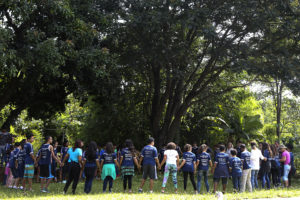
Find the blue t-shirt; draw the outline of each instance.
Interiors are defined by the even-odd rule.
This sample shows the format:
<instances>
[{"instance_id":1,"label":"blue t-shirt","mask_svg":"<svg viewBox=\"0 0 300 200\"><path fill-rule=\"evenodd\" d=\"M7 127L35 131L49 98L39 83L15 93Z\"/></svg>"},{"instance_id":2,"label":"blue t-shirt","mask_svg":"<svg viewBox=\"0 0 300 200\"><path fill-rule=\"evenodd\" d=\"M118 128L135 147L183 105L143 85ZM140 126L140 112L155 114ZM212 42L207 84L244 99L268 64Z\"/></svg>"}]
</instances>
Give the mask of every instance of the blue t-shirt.
<instances>
[{"instance_id":1,"label":"blue t-shirt","mask_svg":"<svg viewBox=\"0 0 300 200\"><path fill-rule=\"evenodd\" d=\"M241 160L243 163L243 170L250 169L251 167L250 163L251 153L248 151L246 150L242 152L241 155Z\"/></svg>"},{"instance_id":2,"label":"blue t-shirt","mask_svg":"<svg viewBox=\"0 0 300 200\"><path fill-rule=\"evenodd\" d=\"M77 163L79 162L78 157L81 156L82 156L82 149L78 148L75 149L75 151L73 151L73 148L69 148L67 153L69 154L69 160L72 162L77 162Z\"/></svg>"},{"instance_id":3,"label":"blue t-shirt","mask_svg":"<svg viewBox=\"0 0 300 200\"><path fill-rule=\"evenodd\" d=\"M113 153L109 154L105 152L104 152L101 157L101 161L104 161L104 164L114 164L114 160L118 159L117 158L116 153Z\"/></svg>"},{"instance_id":4,"label":"blue t-shirt","mask_svg":"<svg viewBox=\"0 0 300 200\"><path fill-rule=\"evenodd\" d=\"M143 158L143 165L150 165L155 166L155 158L158 158L157 151L156 147L149 145L145 146L142 150L141 155Z\"/></svg>"},{"instance_id":5,"label":"blue t-shirt","mask_svg":"<svg viewBox=\"0 0 300 200\"><path fill-rule=\"evenodd\" d=\"M26 152L25 160L25 164L31 165L34 164L34 160L32 159L30 155L33 154L33 147L31 143L27 142L24 146L24 148Z\"/></svg>"},{"instance_id":6,"label":"blue t-shirt","mask_svg":"<svg viewBox=\"0 0 300 200\"><path fill-rule=\"evenodd\" d=\"M9 154L8 156L7 152L10 148L11 144L7 143L5 146L5 150L4 154L3 158L4 156L4 162L7 163L9 162Z\"/></svg>"},{"instance_id":7,"label":"blue t-shirt","mask_svg":"<svg viewBox=\"0 0 300 200\"><path fill-rule=\"evenodd\" d=\"M62 159L60 160L64 161L63 160L66 155L68 151L68 147L62 147L61 150Z\"/></svg>"},{"instance_id":8,"label":"blue t-shirt","mask_svg":"<svg viewBox=\"0 0 300 200\"><path fill-rule=\"evenodd\" d=\"M227 154L223 152L216 154L215 163L217 164L216 168L214 172L214 178L224 178L222 177L227 178L229 175L228 165L229 163L229 158L228 154Z\"/></svg>"},{"instance_id":9,"label":"blue t-shirt","mask_svg":"<svg viewBox=\"0 0 300 200\"><path fill-rule=\"evenodd\" d=\"M19 148L15 148L10 154L9 165L10 168L15 168L15 161L17 160L20 149Z\"/></svg>"},{"instance_id":10,"label":"blue t-shirt","mask_svg":"<svg viewBox=\"0 0 300 200\"><path fill-rule=\"evenodd\" d=\"M18 161L18 165L21 166L25 165L25 161L26 153L25 149L21 150L20 149L17 157Z\"/></svg>"},{"instance_id":11,"label":"blue t-shirt","mask_svg":"<svg viewBox=\"0 0 300 200\"><path fill-rule=\"evenodd\" d=\"M159 160L161 163L164 157L164 153L166 149L165 148L161 148L163 149L160 149L159 153L160 157Z\"/></svg>"},{"instance_id":12,"label":"blue t-shirt","mask_svg":"<svg viewBox=\"0 0 300 200\"><path fill-rule=\"evenodd\" d=\"M182 166L182 171L187 172L194 172L194 164L196 161L196 157L194 153L190 152L186 152L184 153L183 154L183 160L185 160L185 163L183 167Z\"/></svg>"},{"instance_id":13,"label":"blue t-shirt","mask_svg":"<svg viewBox=\"0 0 300 200\"><path fill-rule=\"evenodd\" d=\"M134 157L128 148L123 148L125 149L122 149L121 153L121 157L123 157L122 164L122 166L134 166L134 163L133 159Z\"/></svg>"},{"instance_id":14,"label":"blue t-shirt","mask_svg":"<svg viewBox=\"0 0 300 200\"><path fill-rule=\"evenodd\" d=\"M51 162L51 157L50 144L43 144L40 149L38 155L39 153L40 158L39 163L41 165L49 165Z\"/></svg>"},{"instance_id":15,"label":"blue t-shirt","mask_svg":"<svg viewBox=\"0 0 300 200\"><path fill-rule=\"evenodd\" d=\"M206 153L208 152L204 152L202 153L197 155L197 160L199 161L198 170L202 170L207 171L209 168L209 162L211 159L210 154Z\"/></svg>"},{"instance_id":16,"label":"blue t-shirt","mask_svg":"<svg viewBox=\"0 0 300 200\"><path fill-rule=\"evenodd\" d=\"M229 162L229 166L232 170L232 172L231 172L233 177L238 177L242 176L242 163L240 158L236 157L231 157L233 158L230 158Z\"/></svg>"},{"instance_id":17,"label":"blue t-shirt","mask_svg":"<svg viewBox=\"0 0 300 200\"><path fill-rule=\"evenodd\" d=\"M266 150L268 149L264 150L263 155L265 157L268 159L270 158L270 155L268 150Z\"/></svg>"},{"instance_id":18,"label":"blue t-shirt","mask_svg":"<svg viewBox=\"0 0 300 200\"><path fill-rule=\"evenodd\" d=\"M288 152L290 153L290 163L291 167L294 167L294 156L292 152Z\"/></svg>"}]
</instances>

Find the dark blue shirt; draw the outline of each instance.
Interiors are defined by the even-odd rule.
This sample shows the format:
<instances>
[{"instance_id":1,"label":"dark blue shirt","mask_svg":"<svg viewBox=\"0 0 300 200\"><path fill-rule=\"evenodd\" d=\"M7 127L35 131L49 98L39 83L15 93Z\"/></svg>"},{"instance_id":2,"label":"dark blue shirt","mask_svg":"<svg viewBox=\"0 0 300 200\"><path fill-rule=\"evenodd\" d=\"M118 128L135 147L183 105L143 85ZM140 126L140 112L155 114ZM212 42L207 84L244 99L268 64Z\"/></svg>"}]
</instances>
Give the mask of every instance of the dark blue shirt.
<instances>
[{"instance_id":1,"label":"dark blue shirt","mask_svg":"<svg viewBox=\"0 0 300 200\"><path fill-rule=\"evenodd\" d=\"M7 153L10 148L11 144L7 143L5 146L4 158L4 162L7 163L9 162L9 156L11 155L7 154Z\"/></svg>"},{"instance_id":2,"label":"dark blue shirt","mask_svg":"<svg viewBox=\"0 0 300 200\"><path fill-rule=\"evenodd\" d=\"M25 165L25 161L26 153L25 149L19 151L17 159L18 159L18 165L21 166Z\"/></svg>"},{"instance_id":3,"label":"dark blue shirt","mask_svg":"<svg viewBox=\"0 0 300 200\"><path fill-rule=\"evenodd\" d=\"M229 162L229 166L232 170L232 172L231 172L233 177L238 177L242 176L242 163L240 158L236 157L231 157L233 158L230 158Z\"/></svg>"},{"instance_id":4,"label":"dark blue shirt","mask_svg":"<svg viewBox=\"0 0 300 200\"><path fill-rule=\"evenodd\" d=\"M243 163L243 170L249 169L251 168L250 161L251 153L246 150L242 152L241 155L241 159Z\"/></svg>"},{"instance_id":5,"label":"dark blue shirt","mask_svg":"<svg viewBox=\"0 0 300 200\"><path fill-rule=\"evenodd\" d=\"M122 149L121 153L121 157L123 157L122 164L122 166L134 166L134 162L133 159L134 157L131 152L128 148L123 148L125 149Z\"/></svg>"},{"instance_id":6,"label":"dark blue shirt","mask_svg":"<svg viewBox=\"0 0 300 200\"><path fill-rule=\"evenodd\" d=\"M39 154L40 158L39 163L41 165L47 165L48 163L48 166L51 162L51 157L50 144L43 144L41 147L40 151L39 149Z\"/></svg>"},{"instance_id":7,"label":"dark blue shirt","mask_svg":"<svg viewBox=\"0 0 300 200\"><path fill-rule=\"evenodd\" d=\"M162 148L161 150L160 148L159 154L160 156L159 160L161 163L164 157L164 153L166 149Z\"/></svg>"},{"instance_id":8,"label":"dark blue shirt","mask_svg":"<svg viewBox=\"0 0 300 200\"><path fill-rule=\"evenodd\" d=\"M103 159L105 165L106 164L114 164L114 160L115 160L117 159L116 154L117 153L113 153L109 154L105 152L104 152L101 157L101 162Z\"/></svg>"},{"instance_id":9,"label":"dark blue shirt","mask_svg":"<svg viewBox=\"0 0 300 200\"><path fill-rule=\"evenodd\" d=\"M291 167L294 167L294 156L292 152L288 152L290 153L290 163Z\"/></svg>"},{"instance_id":10,"label":"dark blue shirt","mask_svg":"<svg viewBox=\"0 0 300 200\"><path fill-rule=\"evenodd\" d=\"M143 165L150 165L155 166L155 158L158 158L157 151L156 147L149 145L148 145L144 147L141 153L141 155L143 158Z\"/></svg>"},{"instance_id":11,"label":"dark blue shirt","mask_svg":"<svg viewBox=\"0 0 300 200\"><path fill-rule=\"evenodd\" d=\"M25 160L25 164L29 164L30 165L34 164L34 162L30 155L33 154L33 147L31 143L27 142L24 146L24 148L26 152Z\"/></svg>"},{"instance_id":12,"label":"dark blue shirt","mask_svg":"<svg viewBox=\"0 0 300 200\"><path fill-rule=\"evenodd\" d=\"M229 165L229 158L228 154L227 154L223 152L216 154L215 163L217 164L216 168L214 172L214 178L221 178L225 177L224 178L229 176L228 163Z\"/></svg>"},{"instance_id":13,"label":"dark blue shirt","mask_svg":"<svg viewBox=\"0 0 300 200\"><path fill-rule=\"evenodd\" d=\"M14 151L13 150L10 154L9 165L10 168L15 168L15 161L17 160L20 149L19 148L15 148Z\"/></svg>"},{"instance_id":14,"label":"dark blue shirt","mask_svg":"<svg viewBox=\"0 0 300 200\"><path fill-rule=\"evenodd\" d=\"M68 151L68 147L62 147L61 150L62 160L61 158L62 162L65 156L66 156Z\"/></svg>"},{"instance_id":15,"label":"dark blue shirt","mask_svg":"<svg viewBox=\"0 0 300 200\"><path fill-rule=\"evenodd\" d=\"M207 171L209 168L209 162L211 159L210 154L206 153L208 152L204 152L202 153L197 155L197 160L199 161L198 170L202 170Z\"/></svg>"},{"instance_id":16,"label":"dark blue shirt","mask_svg":"<svg viewBox=\"0 0 300 200\"><path fill-rule=\"evenodd\" d=\"M185 160L185 163L183 167L182 166L182 171L187 172L194 172L194 164L196 161L196 157L194 153L190 152L186 152L184 153L183 154L183 160Z\"/></svg>"}]
</instances>

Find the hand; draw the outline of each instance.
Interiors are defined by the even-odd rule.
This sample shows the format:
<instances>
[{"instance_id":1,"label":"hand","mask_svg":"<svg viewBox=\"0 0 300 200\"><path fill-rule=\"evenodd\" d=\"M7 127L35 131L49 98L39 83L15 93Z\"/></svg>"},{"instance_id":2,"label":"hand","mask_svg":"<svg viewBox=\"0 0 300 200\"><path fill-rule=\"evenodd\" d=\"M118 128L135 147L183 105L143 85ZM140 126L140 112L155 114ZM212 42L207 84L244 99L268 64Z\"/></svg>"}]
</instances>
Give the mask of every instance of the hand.
<instances>
[{"instance_id":1,"label":"hand","mask_svg":"<svg viewBox=\"0 0 300 200\"><path fill-rule=\"evenodd\" d=\"M179 167L177 167L177 171L178 171L182 168Z\"/></svg>"},{"instance_id":2,"label":"hand","mask_svg":"<svg viewBox=\"0 0 300 200\"><path fill-rule=\"evenodd\" d=\"M64 163L62 161L61 166L62 167L64 167Z\"/></svg>"},{"instance_id":3,"label":"hand","mask_svg":"<svg viewBox=\"0 0 300 200\"><path fill-rule=\"evenodd\" d=\"M195 176L197 173L197 171L195 169L194 172Z\"/></svg>"}]
</instances>

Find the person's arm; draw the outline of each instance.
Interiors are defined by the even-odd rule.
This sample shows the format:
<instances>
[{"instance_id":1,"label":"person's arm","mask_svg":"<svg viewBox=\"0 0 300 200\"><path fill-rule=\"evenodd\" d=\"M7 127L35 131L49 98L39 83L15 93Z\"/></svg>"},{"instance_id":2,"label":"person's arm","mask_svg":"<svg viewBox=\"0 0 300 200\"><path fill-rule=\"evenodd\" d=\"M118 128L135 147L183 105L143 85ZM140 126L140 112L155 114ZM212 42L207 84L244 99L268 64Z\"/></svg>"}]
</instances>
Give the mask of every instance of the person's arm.
<instances>
[{"instance_id":1,"label":"person's arm","mask_svg":"<svg viewBox=\"0 0 300 200\"><path fill-rule=\"evenodd\" d=\"M100 163L100 175L103 167L104 161L104 160L102 159Z\"/></svg>"},{"instance_id":2,"label":"person's arm","mask_svg":"<svg viewBox=\"0 0 300 200\"><path fill-rule=\"evenodd\" d=\"M211 173L214 174L214 171L217 166L217 165L216 161L211 169Z\"/></svg>"},{"instance_id":3,"label":"person's arm","mask_svg":"<svg viewBox=\"0 0 300 200\"><path fill-rule=\"evenodd\" d=\"M161 167L161 166L157 157L155 159L157 166L160 171Z\"/></svg>"},{"instance_id":4,"label":"person's arm","mask_svg":"<svg viewBox=\"0 0 300 200\"><path fill-rule=\"evenodd\" d=\"M115 160L114 158L114 162L119 169L120 169L120 166L116 158Z\"/></svg>"},{"instance_id":5,"label":"person's arm","mask_svg":"<svg viewBox=\"0 0 300 200\"><path fill-rule=\"evenodd\" d=\"M187 160L183 159L180 165L179 167L178 165L178 171L183 167L186 162L186 161Z\"/></svg>"},{"instance_id":6,"label":"person's arm","mask_svg":"<svg viewBox=\"0 0 300 200\"><path fill-rule=\"evenodd\" d=\"M179 155L176 156L177 160L176 163L178 168L179 166Z\"/></svg>"},{"instance_id":7,"label":"person's arm","mask_svg":"<svg viewBox=\"0 0 300 200\"><path fill-rule=\"evenodd\" d=\"M66 161L69 157L70 156L69 153L67 153L64 158L62 163L62 167L63 167Z\"/></svg>"},{"instance_id":8,"label":"person's arm","mask_svg":"<svg viewBox=\"0 0 300 200\"><path fill-rule=\"evenodd\" d=\"M96 159L96 164L98 169L100 169L100 164L99 159Z\"/></svg>"},{"instance_id":9,"label":"person's arm","mask_svg":"<svg viewBox=\"0 0 300 200\"><path fill-rule=\"evenodd\" d=\"M200 162L197 158L196 164L196 168L194 169L198 169L198 167L200 163Z\"/></svg>"},{"instance_id":10,"label":"person's arm","mask_svg":"<svg viewBox=\"0 0 300 200\"><path fill-rule=\"evenodd\" d=\"M123 158L123 154L120 158L120 166L122 166Z\"/></svg>"},{"instance_id":11,"label":"person's arm","mask_svg":"<svg viewBox=\"0 0 300 200\"><path fill-rule=\"evenodd\" d=\"M282 156L282 158L278 161L282 162L285 162L286 160L286 156Z\"/></svg>"},{"instance_id":12,"label":"person's arm","mask_svg":"<svg viewBox=\"0 0 300 200\"><path fill-rule=\"evenodd\" d=\"M209 159L209 164L212 169L213 166L211 159L210 161Z\"/></svg>"},{"instance_id":13,"label":"person's arm","mask_svg":"<svg viewBox=\"0 0 300 200\"><path fill-rule=\"evenodd\" d=\"M143 156L141 154L139 161L139 165L141 166L143 160Z\"/></svg>"},{"instance_id":14,"label":"person's arm","mask_svg":"<svg viewBox=\"0 0 300 200\"><path fill-rule=\"evenodd\" d=\"M133 156L133 160L139 171L140 171L141 167L138 162L135 156L134 158Z\"/></svg>"},{"instance_id":15,"label":"person's arm","mask_svg":"<svg viewBox=\"0 0 300 200\"><path fill-rule=\"evenodd\" d=\"M164 157L161 163L160 162L160 166L163 166L165 164L167 157L167 155L164 155ZM157 158L157 160L158 160L158 159Z\"/></svg>"},{"instance_id":16,"label":"person's arm","mask_svg":"<svg viewBox=\"0 0 300 200\"><path fill-rule=\"evenodd\" d=\"M56 157L54 152L53 147L54 146L50 145L50 149L52 157L54 158L59 165L61 165L61 161Z\"/></svg>"}]
</instances>

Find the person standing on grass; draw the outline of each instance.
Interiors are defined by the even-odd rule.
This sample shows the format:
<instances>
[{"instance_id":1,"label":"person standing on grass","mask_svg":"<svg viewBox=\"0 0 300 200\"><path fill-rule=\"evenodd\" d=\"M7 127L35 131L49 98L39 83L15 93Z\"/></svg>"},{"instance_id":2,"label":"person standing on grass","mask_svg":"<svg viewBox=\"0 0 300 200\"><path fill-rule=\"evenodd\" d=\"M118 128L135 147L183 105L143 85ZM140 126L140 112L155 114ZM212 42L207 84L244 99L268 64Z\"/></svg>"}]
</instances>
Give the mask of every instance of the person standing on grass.
<instances>
[{"instance_id":1,"label":"person standing on grass","mask_svg":"<svg viewBox=\"0 0 300 200\"><path fill-rule=\"evenodd\" d=\"M6 156L8 157L7 162L6 168L5 172L7 176L6 185L7 188L11 188L13 177L12 171L10 167L10 163L12 158L13 160L13 156L12 152L14 151L14 146L12 145L10 145L10 147L7 152L8 155Z\"/></svg>"},{"instance_id":2,"label":"person standing on grass","mask_svg":"<svg viewBox=\"0 0 300 200\"><path fill-rule=\"evenodd\" d=\"M258 174L260 167L260 160L265 160L265 159L262 154L260 150L260 149L257 148L257 144L255 142L251 142L251 155L250 159L251 173L251 185L253 190L254 188L258 189L258 179L257 181Z\"/></svg>"},{"instance_id":3,"label":"person standing on grass","mask_svg":"<svg viewBox=\"0 0 300 200\"><path fill-rule=\"evenodd\" d=\"M18 142L15 143L15 148L10 154L9 164L11 172L13 176L13 178L9 187L10 188L17 189L18 179L18 155L20 151L21 147L21 144Z\"/></svg>"},{"instance_id":4,"label":"person standing on grass","mask_svg":"<svg viewBox=\"0 0 300 200\"><path fill-rule=\"evenodd\" d=\"M184 146L184 150L182 162L178 169L178 172L181 168L182 169L184 178L184 191L186 192L188 176L189 176L195 192L197 194L196 184L194 179L194 175L196 172L196 156L193 152L192 154L192 147L189 143Z\"/></svg>"},{"instance_id":5,"label":"person standing on grass","mask_svg":"<svg viewBox=\"0 0 300 200\"><path fill-rule=\"evenodd\" d=\"M213 179L214 185L214 193L216 192L218 185L218 184L222 178L223 193L225 193L229 175L229 170L228 166L229 162L229 158L228 154L225 153L225 147L224 145L220 145L219 150L220 148L220 153L217 154L215 158L214 166L212 168Z\"/></svg>"},{"instance_id":6,"label":"person standing on grass","mask_svg":"<svg viewBox=\"0 0 300 200\"><path fill-rule=\"evenodd\" d=\"M148 176L149 176L150 180L150 193L153 193L153 189L154 181L157 177L156 166L156 164L159 170L161 168L159 162L157 153L157 149L154 146L154 138L150 137L148 140L148 145L145 146L142 151L140 157L139 165L141 166L141 165L143 161L143 175L142 179L141 184L138 191L140 194L143 190L142 189Z\"/></svg>"},{"instance_id":7,"label":"person standing on grass","mask_svg":"<svg viewBox=\"0 0 300 200\"><path fill-rule=\"evenodd\" d=\"M243 164L242 178L241 181L241 192L244 192L247 184L249 192L252 192L251 175L251 166L250 164L251 154L246 148L245 144L243 144L240 146L241 150L241 158L240 158Z\"/></svg>"},{"instance_id":8,"label":"person standing on grass","mask_svg":"<svg viewBox=\"0 0 300 200\"><path fill-rule=\"evenodd\" d=\"M57 163L55 159L53 159L52 162L51 168L52 172L51 172L54 177L54 181L57 182ZM58 154L57 156L58 150L57 152L58 143L59 142L55 141L53 143L53 150L55 157L59 159Z\"/></svg>"},{"instance_id":9,"label":"person standing on grass","mask_svg":"<svg viewBox=\"0 0 300 200\"><path fill-rule=\"evenodd\" d=\"M68 174L69 168L69 160L68 163L67 161L63 167L61 167L60 171L60 175L62 183L66 183L66 175ZM61 162L63 162L64 158L67 154L69 147L68 148L69 144L68 140L65 140L63 143L63 145L61 149Z\"/></svg>"},{"instance_id":10,"label":"person standing on grass","mask_svg":"<svg viewBox=\"0 0 300 200\"><path fill-rule=\"evenodd\" d=\"M290 163L290 154L287 150L287 148L283 145L279 145L279 151L282 153L280 161L281 162L283 163L283 175L282 177L285 187L288 187L289 185L288 180L288 176L291 168Z\"/></svg>"},{"instance_id":11,"label":"person standing on grass","mask_svg":"<svg viewBox=\"0 0 300 200\"><path fill-rule=\"evenodd\" d=\"M287 149L290 154L290 163L291 169L288 176L289 183L288 186L291 187L292 183L292 178L295 174L296 170L294 162L294 155L292 151L293 151L293 146L294 145L290 144L285 145L287 146Z\"/></svg>"},{"instance_id":12,"label":"person standing on grass","mask_svg":"<svg viewBox=\"0 0 300 200\"><path fill-rule=\"evenodd\" d=\"M238 192L241 191L241 187L242 171L242 167L243 165L241 159L237 157L237 151L234 149L232 149L231 152L231 158L229 160L229 168L231 172L232 180L233 184L234 192Z\"/></svg>"},{"instance_id":13,"label":"person standing on grass","mask_svg":"<svg viewBox=\"0 0 300 200\"><path fill-rule=\"evenodd\" d=\"M25 167L23 183L23 188L25 191L26 185L26 178L28 182L28 190L31 191L32 191L32 180L34 176L34 166L38 165L37 164L35 155L34 155L32 143L34 142L34 138L33 134L29 134L28 136L27 134L27 141L25 145L24 146L25 152L26 150L25 163Z\"/></svg>"},{"instance_id":14,"label":"person standing on grass","mask_svg":"<svg viewBox=\"0 0 300 200\"><path fill-rule=\"evenodd\" d=\"M46 193L48 193L48 187L51 181L54 177L52 173L51 166L52 168L52 159L56 160L59 164L61 164L60 160L55 156L54 149L52 145L50 144L54 141L53 140L51 136L46 136L45 140L46 142L40 148L37 160L40 166L40 170L41 186L41 192Z\"/></svg>"},{"instance_id":15,"label":"person standing on grass","mask_svg":"<svg viewBox=\"0 0 300 200\"><path fill-rule=\"evenodd\" d=\"M79 179L82 163L82 152L83 142L80 140L76 140L74 146L71 148L69 148L67 153L63 161L62 166L63 168L67 160L70 160L69 165L69 172L68 179L64 188L64 194L66 194L69 187L72 182L73 182L72 187L72 194L76 194L75 193Z\"/></svg>"},{"instance_id":16,"label":"person standing on grass","mask_svg":"<svg viewBox=\"0 0 300 200\"><path fill-rule=\"evenodd\" d=\"M270 147L272 152L273 158L270 158L271 162L271 170L272 180L274 187L278 187L280 184L280 172L281 164L279 160L280 160L278 151L275 145L276 144L272 144Z\"/></svg>"},{"instance_id":17,"label":"person standing on grass","mask_svg":"<svg viewBox=\"0 0 300 200\"><path fill-rule=\"evenodd\" d=\"M262 151L263 155L265 158L266 159L261 162L262 184L262 188L265 188L265 184L267 184L267 189L270 189L270 181L269 174L271 170L271 160L273 156L272 152L268 143L263 143L262 146Z\"/></svg>"},{"instance_id":18,"label":"person standing on grass","mask_svg":"<svg viewBox=\"0 0 300 200\"><path fill-rule=\"evenodd\" d=\"M17 157L18 167L17 166L18 174L18 180L16 184L17 187L22 190L23 188L24 190L23 186L19 186L19 185L24 178L25 162L26 150L25 152L24 146L26 142L25 138L24 140L21 141L20 145L21 147Z\"/></svg>"},{"instance_id":19,"label":"person standing on grass","mask_svg":"<svg viewBox=\"0 0 300 200\"><path fill-rule=\"evenodd\" d=\"M198 169L197 180L197 190L199 194L201 189L201 185L202 175L204 178L204 182L206 187L206 191L209 192L208 175L209 165L212 169L212 164L211 157L209 153L207 153L208 147L206 144L202 144L198 150L197 158L197 162L196 167Z\"/></svg>"},{"instance_id":20,"label":"person standing on grass","mask_svg":"<svg viewBox=\"0 0 300 200\"><path fill-rule=\"evenodd\" d=\"M121 150L120 164L121 168L121 172L123 180L123 186L124 192L126 192L127 184L127 180L128 182L128 192L131 193L132 193L132 178L134 175L134 164L136 165L140 172L140 166L136 158L134 145L130 139L127 139L125 142L125 148Z\"/></svg>"},{"instance_id":21,"label":"person standing on grass","mask_svg":"<svg viewBox=\"0 0 300 200\"><path fill-rule=\"evenodd\" d=\"M87 150L84 157L83 165L84 171L86 178L85 182L84 191L87 194L89 194L92 188L92 183L95 176L95 173L98 167L100 170L100 165L98 157L97 146L96 142L92 141L88 146Z\"/></svg>"},{"instance_id":22,"label":"person standing on grass","mask_svg":"<svg viewBox=\"0 0 300 200\"><path fill-rule=\"evenodd\" d=\"M179 155L177 150L176 149L176 144L172 142L171 142L167 144L167 149L164 153L164 158L160 165L161 167L165 162L166 164L164 174L163 182L162 184L162 188L161 192L164 193L165 191L165 189L169 175L171 172L173 182L175 189L175 193L177 193L178 186L177 183L177 169L179 166Z\"/></svg>"},{"instance_id":23,"label":"person standing on grass","mask_svg":"<svg viewBox=\"0 0 300 200\"><path fill-rule=\"evenodd\" d=\"M114 150L113 145L110 141L106 145L106 150L101 157L100 171L102 172L101 174L101 178L104 182L103 183L103 193L105 193L107 188L107 184L109 181L109 190L110 194L112 192L113 182L116 178L116 166L120 169L119 164L117 160L117 156Z\"/></svg>"}]
</instances>

